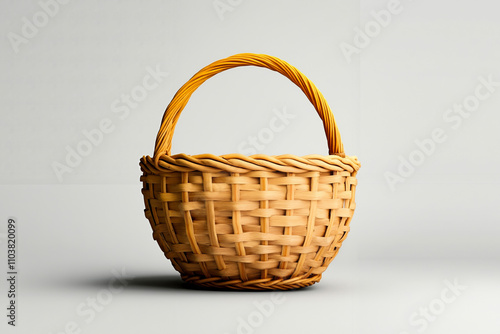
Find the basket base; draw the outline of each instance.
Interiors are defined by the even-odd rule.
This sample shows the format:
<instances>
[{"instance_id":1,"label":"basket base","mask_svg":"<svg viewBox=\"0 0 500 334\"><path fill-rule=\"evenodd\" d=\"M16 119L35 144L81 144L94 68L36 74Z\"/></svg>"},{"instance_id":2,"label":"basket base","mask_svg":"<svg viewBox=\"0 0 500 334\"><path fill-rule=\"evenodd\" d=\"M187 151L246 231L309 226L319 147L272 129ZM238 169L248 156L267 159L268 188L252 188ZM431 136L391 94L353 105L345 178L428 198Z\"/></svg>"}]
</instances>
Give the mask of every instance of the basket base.
<instances>
[{"instance_id":1,"label":"basket base","mask_svg":"<svg viewBox=\"0 0 500 334\"><path fill-rule=\"evenodd\" d=\"M291 279L278 279L278 280L270 278L266 279L258 279L246 281L238 280L227 281L223 280L219 277L208 278L204 278L197 276L187 276L183 275L181 276L184 281L190 284L200 287L219 290L251 290L255 291L278 290L292 290L310 286L320 281L321 277L321 274L304 277L299 276Z\"/></svg>"}]
</instances>

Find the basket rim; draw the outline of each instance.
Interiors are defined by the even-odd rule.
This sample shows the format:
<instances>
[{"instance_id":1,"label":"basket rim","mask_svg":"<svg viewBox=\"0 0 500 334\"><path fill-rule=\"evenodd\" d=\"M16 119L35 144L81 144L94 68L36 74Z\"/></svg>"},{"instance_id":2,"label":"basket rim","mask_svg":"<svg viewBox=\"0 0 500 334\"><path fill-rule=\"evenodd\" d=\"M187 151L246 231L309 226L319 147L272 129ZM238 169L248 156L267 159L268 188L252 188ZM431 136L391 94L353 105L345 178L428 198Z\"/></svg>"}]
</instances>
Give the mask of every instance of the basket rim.
<instances>
[{"instance_id":1,"label":"basket rim","mask_svg":"<svg viewBox=\"0 0 500 334\"><path fill-rule=\"evenodd\" d=\"M243 173L251 171L276 171L294 173L301 173L311 171L325 172L328 171L346 171L353 173L357 172L361 165L357 156L325 155L314 154L302 156L292 155L294 154L272 155L259 154L248 156L237 153L220 155L206 154L189 155L181 152L180 154L170 155L165 154L160 156L156 164L154 158L149 156L143 156L140 160L141 169L145 172L155 173L156 172L170 172L174 171L185 172L195 171L208 172L213 172L224 171L236 173Z\"/></svg>"}]
</instances>

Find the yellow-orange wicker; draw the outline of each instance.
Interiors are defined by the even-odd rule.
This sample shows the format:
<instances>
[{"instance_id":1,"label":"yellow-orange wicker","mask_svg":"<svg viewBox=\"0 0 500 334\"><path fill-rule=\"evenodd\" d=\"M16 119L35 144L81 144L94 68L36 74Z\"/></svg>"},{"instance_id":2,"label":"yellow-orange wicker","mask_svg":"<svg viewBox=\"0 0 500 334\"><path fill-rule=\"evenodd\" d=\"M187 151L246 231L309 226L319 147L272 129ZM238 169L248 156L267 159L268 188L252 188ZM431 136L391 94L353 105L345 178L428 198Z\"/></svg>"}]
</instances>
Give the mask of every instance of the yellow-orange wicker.
<instances>
[{"instance_id":1,"label":"yellow-orange wicker","mask_svg":"<svg viewBox=\"0 0 500 334\"><path fill-rule=\"evenodd\" d=\"M309 286L320 280L322 274L338 252L348 233L355 206L356 173L360 166L356 156L345 156L339 132L331 111L323 96L313 83L294 67L275 57L258 54L238 54L215 62L202 69L180 88L166 109L157 137L153 158L145 155L140 162L146 215L153 230L153 237L184 280L204 287L246 290L285 290ZM279 156L230 154L221 156L206 154L199 155L171 154L171 143L175 126L192 93L205 81L216 74L231 68L251 65L271 69L287 77L301 89L313 105L323 122L329 148L329 155L312 155L301 157L288 154Z\"/></svg>"}]
</instances>

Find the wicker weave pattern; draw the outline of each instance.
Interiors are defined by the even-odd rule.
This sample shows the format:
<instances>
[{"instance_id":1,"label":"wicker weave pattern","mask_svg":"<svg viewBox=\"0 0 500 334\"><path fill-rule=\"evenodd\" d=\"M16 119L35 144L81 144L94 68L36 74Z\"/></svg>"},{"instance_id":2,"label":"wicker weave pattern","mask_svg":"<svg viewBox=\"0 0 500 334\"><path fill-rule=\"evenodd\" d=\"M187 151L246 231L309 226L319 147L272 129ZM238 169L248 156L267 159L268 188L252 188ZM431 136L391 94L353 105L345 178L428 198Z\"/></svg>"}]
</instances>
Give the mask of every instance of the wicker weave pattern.
<instances>
[{"instance_id":1,"label":"wicker weave pattern","mask_svg":"<svg viewBox=\"0 0 500 334\"><path fill-rule=\"evenodd\" d=\"M203 286L219 288L266 290L284 290L305 287L319 281L322 274L338 252L349 231L349 226L355 207L356 173L360 166L356 157L345 156L339 132L330 109L322 94L302 73L284 61L266 55L240 54L215 62L199 71L178 91L166 110L158 133L153 157L145 156L140 161L146 215L153 230L153 237L184 280ZM263 155L245 156L238 154L218 156L207 154L192 156L184 154L171 155L171 142L176 122L194 90L206 80L219 72L235 67L250 65L265 67L283 74L300 87L314 106L324 124L330 155L312 155L301 157L291 155L271 156Z\"/></svg>"},{"instance_id":2,"label":"wicker weave pattern","mask_svg":"<svg viewBox=\"0 0 500 334\"><path fill-rule=\"evenodd\" d=\"M209 155L197 156L177 155L169 158L170 164L165 163L163 168L156 168L151 158L145 157L141 162L143 187L146 209L146 217L150 220L153 230L153 236L174 266L188 281L209 286L223 286L231 288L285 289L310 285L319 280L323 272L336 255L349 230L349 224L355 208L354 194L357 181L355 177L359 164L356 158L350 158L314 156L300 158L292 156L273 157L271 162L261 157L260 161L267 161L267 168L254 164L255 168L231 172L226 170L243 161L250 165L248 157L236 154L212 158L233 162L218 169L206 165L207 171L185 167L187 157L191 163L209 160ZM290 168L294 172L276 171L280 167L284 169ZM295 167L300 163L305 169Z\"/></svg>"}]
</instances>

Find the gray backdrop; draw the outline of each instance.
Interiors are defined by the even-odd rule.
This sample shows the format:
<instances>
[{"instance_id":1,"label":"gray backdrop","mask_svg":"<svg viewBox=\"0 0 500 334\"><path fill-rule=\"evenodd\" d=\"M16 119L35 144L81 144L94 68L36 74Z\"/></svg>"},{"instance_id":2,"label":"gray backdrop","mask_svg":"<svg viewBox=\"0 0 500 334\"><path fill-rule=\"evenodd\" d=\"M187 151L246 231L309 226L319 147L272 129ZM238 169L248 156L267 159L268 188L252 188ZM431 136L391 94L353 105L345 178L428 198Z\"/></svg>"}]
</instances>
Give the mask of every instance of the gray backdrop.
<instances>
[{"instance_id":1,"label":"gray backdrop","mask_svg":"<svg viewBox=\"0 0 500 334\"><path fill-rule=\"evenodd\" d=\"M277 330L358 333L437 333L453 328L454 333L468 333L483 325L482 333L498 333L499 262L498 162L500 87L500 6L494 1L379 0L375 1L262 1L224 0L190 1L39 1L3 1L1 5L1 69L0 178L1 240L5 251L7 217L15 217L18 223L19 298L18 327L0 324L14 333L106 332L110 330L185 333L269 333ZM198 70L213 61L241 52L265 53L282 58L304 72L324 94L337 119L347 155L357 155L361 162L356 211L347 242L318 286L284 295L280 304L268 294L220 293L185 289L155 243L143 211L138 162L142 155L151 155L163 111L179 87ZM298 88L276 73L261 68L240 68L223 73L206 82L194 95L180 118L173 141L173 153L232 153L297 154L328 154L325 138L318 115ZM129 276L122 289L108 290L114 272L125 270ZM287 115L281 131L268 131L272 118ZM95 296L100 303L93 318L86 303ZM443 298L442 290L456 291L456 303ZM467 287L463 292L448 287L456 280ZM259 302L273 306L269 315L258 307ZM420 315L422 306L430 308L431 316ZM0 299L7 306L5 281Z\"/></svg>"}]
</instances>

